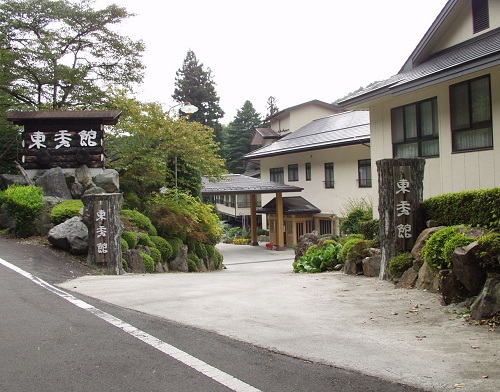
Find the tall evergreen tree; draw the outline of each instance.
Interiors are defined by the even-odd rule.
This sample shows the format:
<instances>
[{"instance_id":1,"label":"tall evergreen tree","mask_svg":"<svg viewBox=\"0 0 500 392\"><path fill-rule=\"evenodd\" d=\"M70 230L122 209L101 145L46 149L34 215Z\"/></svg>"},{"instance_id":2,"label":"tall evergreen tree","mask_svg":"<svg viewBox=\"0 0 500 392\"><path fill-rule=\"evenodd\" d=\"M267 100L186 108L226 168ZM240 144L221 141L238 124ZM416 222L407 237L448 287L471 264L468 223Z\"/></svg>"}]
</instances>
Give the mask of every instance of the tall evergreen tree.
<instances>
[{"instance_id":1,"label":"tall evergreen tree","mask_svg":"<svg viewBox=\"0 0 500 392\"><path fill-rule=\"evenodd\" d=\"M229 123L225 131L223 146L223 155L226 160L226 165L229 172L237 174L245 173L245 163L243 156L251 151L251 143L254 133L254 128L261 126L261 121L260 114L256 112L255 108L251 102L247 100L243 105L242 108L237 110L237 113L233 121Z\"/></svg>"},{"instance_id":2,"label":"tall evergreen tree","mask_svg":"<svg viewBox=\"0 0 500 392\"><path fill-rule=\"evenodd\" d=\"M175 87L172 97L176 102L183 103L188 102L197 107L198 111L189 116L189 121L195 121L208 126L214 129L216 142L221 143L221 133L222 127L218 120L224 116L224 112L219 105L220 100L215 89L215 84L212 73L210 69L204 70L203 64L199 62L194 52L189 50L184 60L182 67L176 72Z\"/></svg>"},{"instance_id":3,"label":"tall evergreen tree","mask_svg":"<svg viewBox=\"0 0 500 392\"><path fill-rule=\"evenodd\" d=\"M279 112L279 108L278 108L276 99L272 96L270 96L267 101L266 107L267 111L267 113L264 120L268 119L269 118ZM261 125L264 127L270 127L270 121L266 121L266 122Z\"/></svg>"}]
</instances>

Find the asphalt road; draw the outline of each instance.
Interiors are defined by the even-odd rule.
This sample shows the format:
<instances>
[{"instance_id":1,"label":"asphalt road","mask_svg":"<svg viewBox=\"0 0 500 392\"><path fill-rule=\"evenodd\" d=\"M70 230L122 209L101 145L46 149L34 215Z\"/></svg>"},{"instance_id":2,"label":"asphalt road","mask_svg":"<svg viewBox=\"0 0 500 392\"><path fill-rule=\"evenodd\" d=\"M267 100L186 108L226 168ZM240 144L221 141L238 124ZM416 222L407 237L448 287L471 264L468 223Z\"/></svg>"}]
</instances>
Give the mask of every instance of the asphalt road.
<instances>
[{"instance_id":1,"label":"asphalt road","mask_svg":"<svg viewBox=\"0 0 500 392\"><path fill-rule=\"evenodd\" d=\"M50 249L0 237L0 391L223 391L230 390L253 391L418 391L413 388L356 373L287 356L203 330L113 305L78 294L74 296L49 284L93 273L91 269Z\"/></svg>"}]
</instances>

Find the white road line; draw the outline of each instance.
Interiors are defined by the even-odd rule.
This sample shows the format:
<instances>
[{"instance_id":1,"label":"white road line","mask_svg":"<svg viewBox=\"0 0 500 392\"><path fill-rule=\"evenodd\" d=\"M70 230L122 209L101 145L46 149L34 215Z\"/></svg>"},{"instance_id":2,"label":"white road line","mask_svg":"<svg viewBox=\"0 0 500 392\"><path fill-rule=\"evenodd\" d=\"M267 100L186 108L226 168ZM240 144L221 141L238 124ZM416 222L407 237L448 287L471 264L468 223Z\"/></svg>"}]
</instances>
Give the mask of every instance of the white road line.
<instances>
[{"instance_id":1,"label":"white road line","mask_svg":"<svg viewBox=\"0 0 500 392\"><path fill-rule=\"evenodd\" d=\"M51 292L61 297L82 309L86 310L125 332L190 367L234 391L241 392L259 392L260 390L208 364L185 352L121 320L97 308L52 285L24 270L0 258L0 264L18 273Z\"/></svg>"}]
</instances>

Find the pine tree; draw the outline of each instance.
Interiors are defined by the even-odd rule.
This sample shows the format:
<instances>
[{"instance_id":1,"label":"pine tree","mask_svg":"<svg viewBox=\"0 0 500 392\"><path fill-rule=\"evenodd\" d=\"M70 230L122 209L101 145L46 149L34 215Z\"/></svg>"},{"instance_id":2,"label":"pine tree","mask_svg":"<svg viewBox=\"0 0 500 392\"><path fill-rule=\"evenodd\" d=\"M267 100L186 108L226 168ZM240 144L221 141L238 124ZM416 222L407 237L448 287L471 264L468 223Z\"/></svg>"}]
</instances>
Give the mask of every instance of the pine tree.
<instances>
[{"instance_id":1,"label":"pine tree","mask_svg":"<svg viewBox=\"0 0 500 392\"><path fill-rule=\"evenodd\" d=\"M266 107L267 111L267 113L264 119L264 120L268 119L273 116L277 113L279 112L279 108L278 108L276 99L272 96L270 96L267 101ZM262 124L263 127L270 127L270 121L267 121Z\"/></svg>"},{"instance_id":2,"label":"pine tree","mask_svg":"<svg viewBox=\"0 0 500 392\"><path fill-rule=\"evenodd\" d=\"M218 120L224 116L224 112L219 105L219 98L215 89L215 83L210 68L204 71L203 64L199 62L194 52L189 50L184 60L182 67L176 73L174 94L171 96L176 102L183 103L188 102L198 108L198 111L189 116L189 121L195 121L208 126L214 129L215 133L216 142L221 143L221 133L222 127Z\"/></svg>"},{"instance_id":3,"label":"pine tree","mask_svg":"<svg viewBox=\"0 0 500 392\"><path fill-rule=\"evenodd\" d=\"M226 160L226 165L229 172L237 174L245 173L245 163L243 156L251 151L251 142L254 134L255 128L261 126L261 121L260 114L256 112L255 108L251 102L247 100L244 104L241 109L237 110L237 113L233 121L229 123L225 131L223 147L223 155Z\"/></svg>"}]
</instances>

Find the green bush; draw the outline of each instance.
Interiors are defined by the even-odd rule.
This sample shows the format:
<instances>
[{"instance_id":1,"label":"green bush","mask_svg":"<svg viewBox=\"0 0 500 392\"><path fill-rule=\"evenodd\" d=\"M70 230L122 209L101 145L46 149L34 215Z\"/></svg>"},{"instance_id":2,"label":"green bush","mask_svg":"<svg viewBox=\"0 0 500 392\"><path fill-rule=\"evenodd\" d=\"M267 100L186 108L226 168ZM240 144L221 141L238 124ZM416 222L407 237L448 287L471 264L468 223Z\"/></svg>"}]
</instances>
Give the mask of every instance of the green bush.
<instances>
[{"instance_id":1,"label":"green bush","mask_svg":"<svg viewBox=\"0 0 500 392\"><path fill-rule=\"evenodd\" d=\"M57 225L66 221L67 220L79 215L80 211L84 206L82 201L79 199L75 199L71 200L65 200L53 207L50 213L50 217L51 223Z\"/></svg>"},{"instance_id":2,"label":"green bush","mask_svg":"<svg viewBox=\"0 0 500 392\"><path fill-rule=\"evenodd\" d=\"M127 243L129 249L135 249L138 243L138 237L136 234L136 233L129 231L124 231L121 236Z\"/></svg>"},{"instance_id":3,"label":"green bush","mask_svg":"<svg viewBox=\"0 0 500 392\"><path fill-rule=\"evenodd\" d=\"M171 246L172 250L172 255L170 260L171 260L175 259L178 255L180 248L180 247L183 243L181 239L175 237L173 238L167 238L167 240Z\"/></svg>"},{"instance_id":4,"label":"green bush","mask_svg":"<svg viewBox=\"0 0 500 392\"><path fill-rule=\"evenodd\" d=\"M339 254L339 259L341 262L345 262L349 260L359 260L364 258L370 255L371 242L363 239L357 238L350 238L343 246Z\"/></svg>"},{"instance_id":5,"label":"green bush","mask_svg":"<svg viewBox=\"0 0 500 392\"><path fill-rule=\"evenodd\" d=\"M214 267L216 269L221 269L223 266L223 255L221 251L217 248L214 247L214 253L212 257L213 257Z\"/></svg>"},{"instance_id":6,"label":"green bush","mask_svg":"<svg viewBox=\"0 0 500 392\"><path fill-rule=\"evenodd\" d=\"M42 188L34 186L11 185L5 192L5 205L7 210L14 218L16 229L16 235L23 237L27 237L36 234L36 227L35 220L44 207L43 194Z\"/></svg>"},{"instance_id":7,"label":"green bush","mask_svg":"<svg viewBox=\"0 0 500 392\"><path fill-rule=\"evenodd\" d=\"M390 274L393 278L400 278L403 274L406 271L413 266L413 258L410 252L404 252L394 257L390 260L388 269Z\"/></svg>"},{"instance_id":8,"label":"green bush","mask_svg":"<svg viewBox=\"0 0 500 392\"><path fill-rule=\"evenodd\" d=\"M444 262L446 266L452 267L452 263L453 253L456 248L466 246L475 241L475 239L465 235L466 234L459 233L450 237L446 242L444 246L443 252Z\"/></svg>"},{"instance_id":9,"label":"green bush","mask_svg":"<svg viewBox=\"0 0 500 392\"><path fill-rule=\"evenodd\" d=\"M500 213L500 188L494 188L490 189L486 189L445 194L427 199L422 204L426 221L430 219L438 221L440 225L450 226L463 224L473 226L490 228L494 229L499 227Z\"/></svg>"},{"instance_id":10,"label":"green bush","mask_svg":"<svg viewBox=\"0 0 500 392\"><path fill-rule=\"evenodd\" d=\"M129 248L127 241L123 238L120 238L121 247L121 251L124 252L125 252L130 249Z\"/></svg>"},{"instance_id":11,"label":"green bush","mask_svg":"<svg viewBox=\"0 0 500 392\"><path fill-rule=\"evenodd\" d=\"M379 245L380 241L380 223L378 219L372 219L370 220L364 221L360 223L360 232L364 237L364 238L368 240L372 240Z\"/></svg>"},{"instance_id":12,"label":"green bush","mask_svg":"<svg viewBox=\"0 0 500 392\"><path fill-rule=\"evenodd\" d=\"M172 256L173 251L172 247L168 241L162 237L158 236L150 236L151 241L155 244L155 246L161 253L162 258L165 262L169 260Z\"/></svg>"},{"instance_id":13,"label":"green bush","mask_svg":"<svg viewBox=\"0 0 500 392\"><path fill-rule=\"evenodd\" d=\"M342 233L348 234L357 233L361 233L361 224L364 222L369 221L373 219L373 209L371 201L362 198L358 200L356 199L348 200L346 204L346 210L340 220L340 229Z\"/></svg>"},{"instance_id":14,"label":"green bush","mask_svg":"<svg viewBox=\"0 0 500 392\"><path fill-rule=\"evenodd\" d=\"M124 271L127 271L129 269L128 264L126 260L127 259L122 258L122 267Z\"/></svg>"},{"instance_id":15,"label":"green bush","mask_svg":"<svg viewBox=\"0 0 500 392\"><path fill-rule=\"evenodd\" d=\"M122 208L125 209L132 210L136 210L140 209L141 205L142 202L140 197L134 193L132 193L128 192L124 194L124 198Z\"/></svg>"},{"instance_id":16,"label":"green bush","mask_svg":"<svg viewBox=\"0 0 500 392\"><path fill-rule=\"evenodd\" d=\"M153 258L149 255L145 253L141 252L139 254L144 262L145 266L147 272L151 273L154 272L155 267L155 263Z\"/></svg>"},{"instance_id":17,"label":"green bush","mask_svg":"<svg viewBox=\"0 0 500 392\"><path fill-rule=\"evenodd\" d=\"M268 236L269 234L269 230L264 229L260 228L259 227L256 231L256 234L259 235Z\"/></svg>"},{"instance_id":18,"label":"green bush","mask_svg":"<svg viewBox=\"0 0 500 392\"><path fill-rule=\"evenodd\" d=\"M327 270L332 270L336 263L337 263L339 254L343 245L330 243L328 244L323 244L322 248L319 248L316 244L309 247L304 255L300 257L298 261L291 263L295 273L296 272L305 272L314 273L323 272Z\"/></svg>"},{"instance_id":19,"label":"green bush","mask_svg":"<svg viewBox=\"0 0 500 392\"><path fill-rule=\"evenodd\" d=\"M197 243L195 247L195 254L201 259L205 259L208 257L208 253L205 244L201 243Z\"/></svg>"},{"instance_id":20,"label":"green bush","mask_svg":"<svg viewBox=\"0 0 500 392\"><path fill-rule=\"evenodd\" d=\"M215 246L210 244L205 244L205 248L207 252L209 258L212 258L214 256L215 252Z\"/></svg>"},{"instance_id":21,"label":"green bush","mask_svg":"<svg viewBox=\"0 0 500 392\"><path fill-rule=\"evenodd\" d=\"M127 218L135 225L140 229L144 231L149 235L156 235L158 234L156 229L153 225L150 219L145 215L136 210L132 210L122 209L121 212L121 216Z\"/></svg>"},{"instance_id":22,"label":"green bush","mask_svg":"<svg viewBox=\"0 0 500 392\"><path fill-rule=\"evenodd\" d=\"M4 191L0 189L0 206L5 202L6 198L5 192Z\"/></svg>"},{"instance_id":23,"label":"green bush","mask_svg":"<svg viewBox=\"0 0 500 392\"><path fill-rule=\"evenodd\" d=\"M155 266L162 263L162 256L160 250L159 250L155 247L151 247L150 250L150 255L153 259L154 260Z\"/></svg>"},{"instance_id":24,"label":"green bush","mask_svg":"<svg viewBox=\"0 0 500 392\"><path fill-rule=\"evenodd\" d=\"M195 272L199 271L199 265L200 261L199 257L195 254L194 253L190 253L188 256L188 261L187 259L188 267L188 271L191 272Z\"/></svg>"},{"instance_id":25,"label":"green bush","mask_svg":"<svg viewBox=\"0 0 500 392\"><path fill-rule=\"evenodd\" d=\"M500 233L496 232L491 232L478 238L479 249L476 255L478 258L479 263L486 271L491 272L500 272L499 256L500 258Z\"/></svg>"},{"instance_id":26,"label":"green bush","mask_svg":"<svg viewBox=\"0 0 500 392\"><path fill-rule=\"evenodd\" d=\"M155 245L148 234L142 233L138 233L138 244L141 245L150 247L154 247Z\"/></svg>"}]
</instances>

